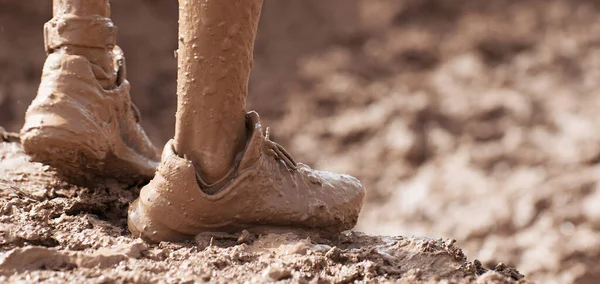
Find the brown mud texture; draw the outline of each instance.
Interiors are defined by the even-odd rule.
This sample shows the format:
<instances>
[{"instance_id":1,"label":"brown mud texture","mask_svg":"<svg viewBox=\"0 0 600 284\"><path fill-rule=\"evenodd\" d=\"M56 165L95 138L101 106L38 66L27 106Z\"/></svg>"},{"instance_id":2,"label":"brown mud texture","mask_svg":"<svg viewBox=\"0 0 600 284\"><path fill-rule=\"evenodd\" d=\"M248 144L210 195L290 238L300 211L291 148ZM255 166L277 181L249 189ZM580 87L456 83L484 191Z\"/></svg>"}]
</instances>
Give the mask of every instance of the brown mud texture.
<instances>
[{"instance_id":1,"label":"brown mud texture","mask_svg":"<svg viewBox=\"0 0 600 284\"><path fill-rule=\"evenodd\" d=\"M249 96L249 108L259 110L264 124L272 127L272 138L286 147L298 160L319 169L349 173L359 178L367 188L367 200L356 230L375 235L431 236L435 239L368 236L353 232L328 241L305 236L201 235L193 243L149 245L131 238L124 225L127 204L136 196L140 186L127 187L105 180L93 189L75 187L54 178L52 170L38 164L29 163L16 143L3 143L0 152L0 270L12 280L71 280L79 283L90 277L98 282L114 280L146 282L244 281L335 282L398 280L408 282L438 281L509 283L521 278L515 269L537 283L596 283L600 277L600 88L600 5L594 0L319 0L285 1L266 0L260 24ZM114 0L112 16L119 29L119 43L126 53L133 98L144 116L144 126L159 146L174 134L177 31L177 1L135 0ZM26 106L34 98L44 57L41 25L51 17L50 1L0 0L0 125L13 132L20 128ZM462 252L448 239L456 239Z\"/></svg>"},{"instance_id":2,"label":"brown mud texture","mask_svg":"<svg viewBox=\"0 0 600 284\"><path fill-rule=\"evenodd\" d=\"M131 235L127 229L127 207L140 192L137 186L125 186L106 179L96 188L83 188L61 181L49 167L38 163L32 163L17 142L0 142L0 283L35 282L108 283L112 282L141 283L189 283L213 281L223 283L246 281L257 283L274 281L328 283L347 283L355 281L381 281L398 280L404 283L428 282L459 283L502 283L527 282L517 270L500 263L492 270L485 269L479 261L469 262L453 239L434 239L419 237L376 237L354 232L347 232L332 238L322 239L303 232L257 235L244 231L238 234L206 233L197 235L193 242L149 244ZM2 135L9 141L12 135Z\"/></svg>"}]
</instances>

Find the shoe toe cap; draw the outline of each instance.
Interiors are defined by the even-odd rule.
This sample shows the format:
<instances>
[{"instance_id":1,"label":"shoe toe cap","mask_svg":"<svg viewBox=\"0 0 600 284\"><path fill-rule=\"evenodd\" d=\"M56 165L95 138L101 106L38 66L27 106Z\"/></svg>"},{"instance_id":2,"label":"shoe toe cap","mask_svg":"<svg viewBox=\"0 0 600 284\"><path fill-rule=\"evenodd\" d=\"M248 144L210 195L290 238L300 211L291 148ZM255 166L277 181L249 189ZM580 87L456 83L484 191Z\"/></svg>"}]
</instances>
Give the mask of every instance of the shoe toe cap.
<instances>
[{"instance_id":1,"label":"shoe toe cap","mask_svg":"<svg viewBox=\"0 0 600 284\"><path fill-rule=\"evenodd\" d=\"M349 175L343 174L338 174L322 171L309 170L307 176L312 185L314 201L309 204L309 209L316 220L327 221L320 225L335 227L340 227L336 230L346 230L352 228L356 223L361 210L365 193L365 189L358 179Z\"/></svg>"}]
</instances>

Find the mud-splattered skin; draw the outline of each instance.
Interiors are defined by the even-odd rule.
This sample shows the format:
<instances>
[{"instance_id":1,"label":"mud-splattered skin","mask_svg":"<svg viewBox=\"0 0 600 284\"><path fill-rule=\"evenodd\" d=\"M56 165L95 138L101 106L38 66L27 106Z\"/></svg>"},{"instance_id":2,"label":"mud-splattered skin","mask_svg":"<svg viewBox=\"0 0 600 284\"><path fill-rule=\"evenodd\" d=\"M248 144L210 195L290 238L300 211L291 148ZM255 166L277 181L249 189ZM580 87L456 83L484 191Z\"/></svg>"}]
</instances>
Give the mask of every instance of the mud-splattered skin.
<instances>
[{"instance_id":1,"label":"mud-splattered skin","mask_svg":"<svg viewBox=\"0 0 600 284\"><path fill-rule=\"evenodd\" d=\"M175 149L192 161L198 173L210 183L220 180L229 172L235 161L236 157L243 149L247 139L245 123L246 103L249 76L253 61L252 54L263 0L229 1L213 1L179 0L179 33L177 98L178 100L174 144Z\"/></svg>"}]
</instances>

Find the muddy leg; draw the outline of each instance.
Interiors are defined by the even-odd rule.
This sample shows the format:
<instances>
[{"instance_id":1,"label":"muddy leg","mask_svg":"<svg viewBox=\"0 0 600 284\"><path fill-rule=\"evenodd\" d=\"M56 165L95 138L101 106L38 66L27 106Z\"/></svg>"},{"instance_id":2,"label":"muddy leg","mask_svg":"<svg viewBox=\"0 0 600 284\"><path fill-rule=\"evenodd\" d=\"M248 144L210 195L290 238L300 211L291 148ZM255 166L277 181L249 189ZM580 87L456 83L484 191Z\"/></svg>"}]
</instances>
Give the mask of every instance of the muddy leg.
<instances>
[{"instance_id":1,"label":"muddy leg","mask_svg":"<svg viewBox=\"0 0 600 284\"><path fill-rule=\"evenodd\" d=\"M53 17L61 16L67 14L77 16L91 16L110 17L110 5L108 0L53 0Z\"/></svg>"},{"instance_id":2,"label":"muddy leg","mask_svg":"<svg viewBox=\"0 0 600 284\"><path fill-rule=\"evenodd\" d=\"M192 161L198 173L208 182L214 182L224 177L231 168L238 154L243 151L246 140L245 113L249 74L253 63L253 47L262 4L263 0L179 0L179 34L177 94L178 100L174 146L178 154Z\"/></svg>"}]
</instances>

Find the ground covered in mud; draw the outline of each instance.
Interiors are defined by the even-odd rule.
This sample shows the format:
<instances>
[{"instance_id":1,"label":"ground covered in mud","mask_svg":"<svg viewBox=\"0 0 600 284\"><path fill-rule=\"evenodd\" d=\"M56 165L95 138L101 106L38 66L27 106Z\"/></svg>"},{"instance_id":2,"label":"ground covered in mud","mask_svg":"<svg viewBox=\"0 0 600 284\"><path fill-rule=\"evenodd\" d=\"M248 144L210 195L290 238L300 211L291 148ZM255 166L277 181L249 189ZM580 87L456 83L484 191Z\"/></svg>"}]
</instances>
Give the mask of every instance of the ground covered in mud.
<instances>
[{"instance_id":1,"label":"ground covered in mud","mask_svg":"<svg viewBox=\"0 0 600 284\"><path fill-rule=\"evenodd\" d=\"M347 283L357 280L366 281L400 280L410 283L427 281L435 283L443 279L447 283L511 283L524 277L515 269L499 264L492 270L486 270L479 261L469 262L454 240L416 237L375 237L356 232L347 232L331 239L325 239L297 233L257 236L245 231L237 235L219 234L200 234L193 242L149 244L130 235L126 227L128 205L140 191L138 186L125 186L112 181L104 181L96 188L84 188L68 184L57 178L52 170L42 164L30 162L18 143L0 142L0 282L43 281L82 283L96 283L124 282L147 283L164 281L168 283L189 283L211 281L224 282L249 281L254 282L277 281L327 283Z\"/></svg>"},{"instance_id":2,"label":"ground covered in mud","mask_svg":"<svg viewBox=\"0 0 600 284\"><path fill-rule=\"evenodd\" d=\"M600 53L600 5L594 0L403 0L308 0L300 1L267 1L261 22L248 107L259 110L266 126L272 126L272 138L286 147L298 160L320 169L344 172L357 176L367 186L368 196L357 230L375 235L432 236L435 240L366 237L362 235L343 236L338 240L306 240L306 254L290 254L285 246L264 250L263 242L281 244L290 239L265 237L239 245L235 236L213 237L213 245L204 250L208 237L200 237L199 244L142 245L128 237L123 225L123 209L134 196L137 186L124 191L118 184L106 184L79 197L79 189L56 181L40 185L52 172L35 171L11 181L2 180L2 202L24 202L27 206L11 206L21 222L10 221L11 226L30 226L39 232L21 237L5 233L2 251L19 251L12 259L26 258L25 243L45 247L41 253L63 261L58 264L32 259L32 265L62 270L37 270L60 277L77 277L78 273L98 273L109 276L141 269L140 277L172 276L161 257L184 268L187 255L210 258L215 251L227 260L227 265L193 261L183 270L205 269L211 280L248 274L263 278L269 265L300 262L307 264L286 266L281 273L294 279L316 279L317 274L342 282L334 275L361 275L355 280L398 276L405 268L394 266L403 254L430 247L444 257L441 265L459 265L455 272L475 277L481 265L459 261L454 247L436 238L455 239L469 260L479 259L484 267L495 268L499 261L519 269L527 278L542 283L596 283L600 275ZM134 100L154 141L160 145L173 135L176 63L172 55L176 45L177 7L174 1L114 1L113 14L127 58ZM44 58L41 26L50 16L49 3L29 6L28 1L2 0L0 22L0 124L13 132L19 130L25 109L34 96ZM337 263L326 255L335 246L345 258ZM251 254L254 258L246 262L235 260L235 252ZM17 145L5 146L11 155L19 156ZM60 229L61 222L76 224L72 230ZM431 272L427 266L423 272L403 273L407 277ZM106 258L118 264L95 266ZM501 265L500 269L515 277L515 272ZM56 229L41 229L45 221ZM16 277L38 276L21 272ZM327 268L340 273L327 276Z\"/></svg>"}]
</instances>

